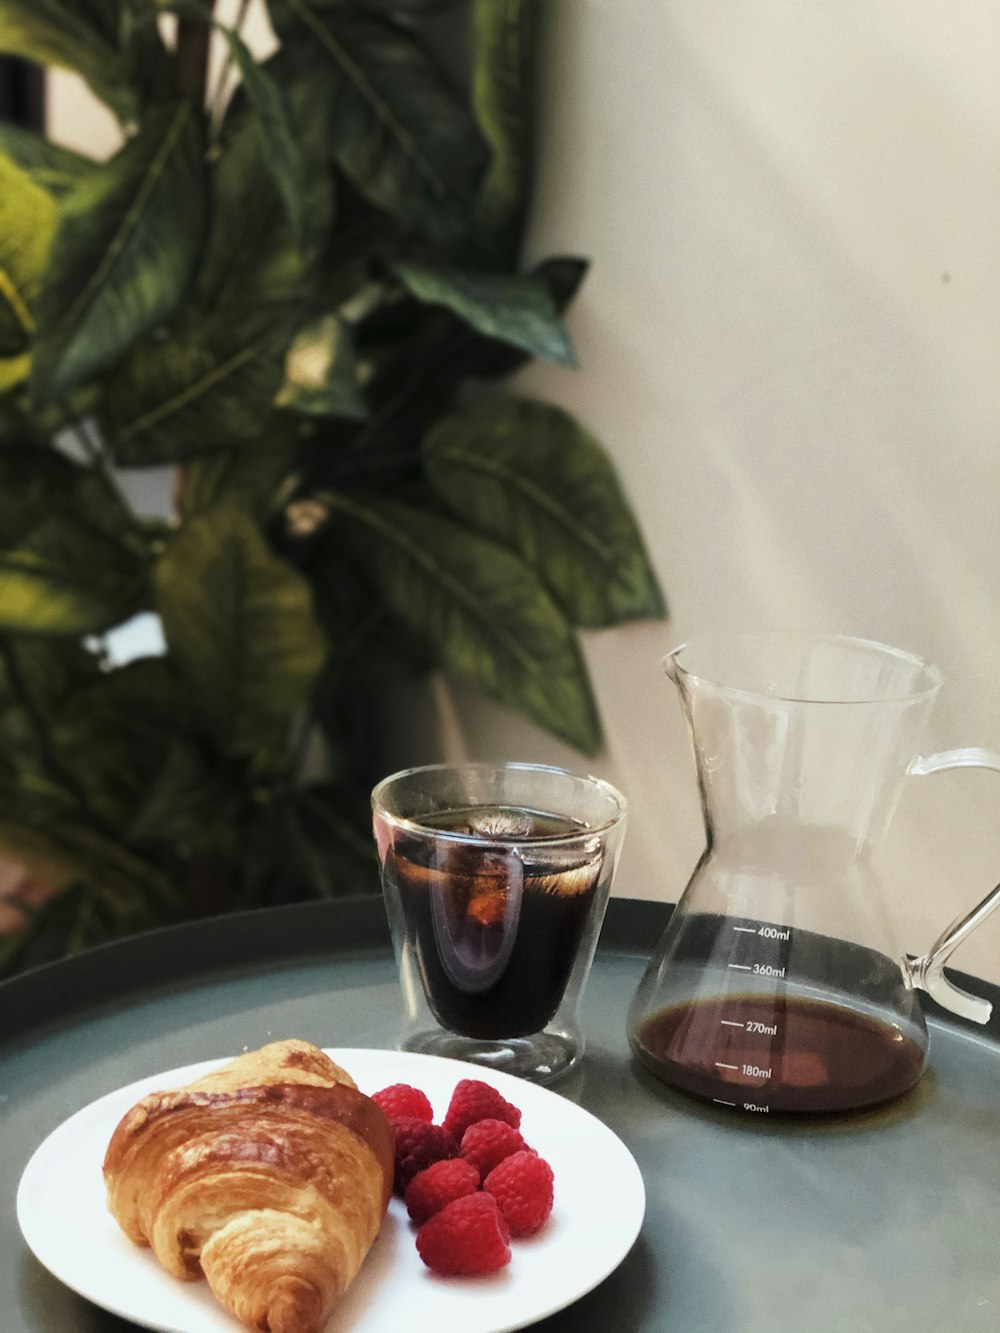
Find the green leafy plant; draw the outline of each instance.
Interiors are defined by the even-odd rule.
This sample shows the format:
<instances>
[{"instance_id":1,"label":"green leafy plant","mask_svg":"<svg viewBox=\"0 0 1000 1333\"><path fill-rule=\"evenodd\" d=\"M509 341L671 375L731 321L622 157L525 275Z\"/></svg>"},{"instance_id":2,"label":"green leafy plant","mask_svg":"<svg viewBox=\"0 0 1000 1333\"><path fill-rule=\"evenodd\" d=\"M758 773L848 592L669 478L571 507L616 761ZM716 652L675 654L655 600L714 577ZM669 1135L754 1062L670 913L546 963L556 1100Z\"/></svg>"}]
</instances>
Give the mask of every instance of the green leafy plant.
<instances>
[{"instance_id":1,"label":"green leafy plant","mask_svg":"<svg viewBox=\"0 0 1000 1333\"><path fill-rule=\"evenodd\" d=\"M204 4L124 0L0 0L0 50L76 70L122 122L123 147L107 161L93 162L22 129L0 125L0 851L59 891L4 948L8 970L156 923L309 894L373 891L366 786L378 765L361 725L403 679L441 668L587 753L598 748L601 728L577 633L664 611L636 523L602 446L564 410L501 389L500 382L533 357L571 366L574 354L561 316L585 275L585 262L560 256L525 270L519 257L530 190L532 73L537 41L534 0L269 0L275 48L262 60ZM157 464L174 468L174 514L146 517L127 500L129 475ZM122 661L114 636L141 614L160 627L162 642ZM211 40L226 54L218 79L205 79ZM304 763L318 735L326 748L322 768Z\"/></svg>"}]
</instances>

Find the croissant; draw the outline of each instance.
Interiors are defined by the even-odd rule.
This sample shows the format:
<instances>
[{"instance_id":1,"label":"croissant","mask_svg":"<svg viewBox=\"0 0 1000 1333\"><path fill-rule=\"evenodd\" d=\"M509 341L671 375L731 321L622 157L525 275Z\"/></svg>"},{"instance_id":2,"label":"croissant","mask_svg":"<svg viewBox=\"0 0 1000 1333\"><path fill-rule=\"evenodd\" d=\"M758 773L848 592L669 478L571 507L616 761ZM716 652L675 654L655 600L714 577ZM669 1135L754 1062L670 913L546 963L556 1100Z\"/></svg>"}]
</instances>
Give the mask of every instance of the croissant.
<instances>
[{"instance_id":1,"label":"croissant","mask_svg":"<svg viewBox=\"0 0 1000 1333\"><path fill-rule=\"evenodd\" d=\"M109 1143L103 1166L109 1209L127 1236L138 1245L150 1245L162 1268L182 1280L198 1280L203 1274L217 1299L249 1328L262 1333L320 1333L336 1303L355 1276L378 1233L388 1205L393 1179L393 1130L379 1106L359 1091L349 1075L312 1044L288 1039L248 1053L176 1091L157 1092L144 1097L121 1119Z\"/></svg>"}]
</instances>

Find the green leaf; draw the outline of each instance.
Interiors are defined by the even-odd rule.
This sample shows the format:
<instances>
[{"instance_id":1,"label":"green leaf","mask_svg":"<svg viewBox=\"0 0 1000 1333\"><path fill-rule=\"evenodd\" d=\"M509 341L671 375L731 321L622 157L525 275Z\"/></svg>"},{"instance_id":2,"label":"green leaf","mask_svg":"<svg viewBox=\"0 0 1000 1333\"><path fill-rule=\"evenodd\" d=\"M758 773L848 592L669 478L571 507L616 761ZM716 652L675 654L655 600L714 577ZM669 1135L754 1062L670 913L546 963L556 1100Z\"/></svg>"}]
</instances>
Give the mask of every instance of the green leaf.
<instances>
[{"instance_id":1,"label":"green leaf","mask_svg":"<svg viewBox=\"0 0 1000 1333\"><path fill-rule=\"evenodd\" d=\"M368 560L373 581L393 613L430 643L444 668L583 751L592 754L600 742L600 726L586 671L573 631L559 608L527 567L510 552L452 522L401 503L358 493L324 493L323 500L336 515L338 539L342 533Z\"/></svg>"},{"instance_id":2,"label":"green leaf","mask_svg":"<svg viewBox=\"0 0 1000 1333\"><path fill-rule=\"evenodd\" d=\"M329 160L328 126L332 118L332 90L314 51L300 42L288 42L260 67L286 102L294 134L306 163L306 192L303 203L304 236L296 236L268 161L268 146L262 120L242 87L235 93L225 116L210 179L210 225L197 285L197 298L205 308L231 319L234 312L297 304L313 294L315 283L313 268L329 237L334 205L332 176Z\"/></svg>"},{"instance_id":3,"label":"green leaf","mask_svg":"<svg viewBox=\"0 0 1000 1333\"><path fill-rule=\"evenodd\" d=\"M125 465L147 465L191 458L257 435L281 384L286 350L292 333L291 315L262 313L252 320L245 311L208 320L193 309L168 333L150 338L136 345L111 380L105 406L107 429L116 462Z\"/></svg>"},{"instance_id":4,"label":"green leaf","mask_svg":"<svg viewBox=\"0 0 1000 1333\"><path fill-rule=\"evenodd\" d=\"M258 63L236 31L217 24L232 52L242 77L242 85L248 101L256 111L265 147L264 160L283 201L297 243L301 244L305 229L306 189L307 165L280 85L272 79L267 69Z\"/></svg>"},{"instance_id":5,"label":"green leaf","mask_svg":"<svg viewBox=\"0 0 1000 1333\"><path fill-rule=\"evenodd\" d=\"M412 294L423 302L444 306L485 336L508 343L534 355L567 367L575 364L569 338L559 316L549 287L540 275L493 272L464 272L452 268L399 260L391 268Z\"/></svg>"},{"instance_id":6,"label":"green leaf","mask_svg":"<svg viewBox=\"0 0 1000 1333\"><path fill-rule=\"evenodd\" d=\"M3 738L0 750L7 752L11 733L11 709L33 708L41 715L57 709L72 690L96 679L100 674L99 659L76 639L10 636L0 639L0 728Z\"/></svg>"},{"instance_id":7,"label":"green leaf","mask_svg":"<svg viewBox=\"0 0 1000 1333\"><path fill-rule=\"evenodd\" d=\"M42 292L31 379L32 397L38 405L49 404L120 358L137 338L169 315L183 297L200 250L204 220L202 123L198 112L188 103L151 114L136 137L66 198L53 246L49 271Z\"/></svg>"},{"instance_id":8,"label":"green leaf","mask_svg":"<svg viewBox=\"0 0 1000 1333\"><path fill-rule=\"evenodd\" d=\"M0 547L14 547L40 522L50 513L53 500L57 497L61 500L71 496L76 468L65 456L53 449L40 445L14 442L0 446Z\"/></svg>"},{"instance_id":9,"label":"green leaf","mask_svg":"<svg viewBox=\"0 0 1000 1333\"><path fill-rule=\"evenodd\" d=\"M0 397L8 393L26 381L30 372L30 356L26 353L22 355L9 358L0 358ZM0 436L4 432L0 428Z\"/></svg>"},{"instance_id":10,"label":"green leaf","mask_svg":"<svg viewBox=\"0 0 1000 1333\"><path fill-rule=\"evenodd\" d=\"M368 410L358 383L354 348L349 329L336 315L328 314L318 318L297 332L289 349L285 367L285 378L276 400L278 406L287 407L308 415L343 417L356 420L366 418Z\"/></svg>"},{"instance_id":11,"label":"green leaf","mask_svg":"<svg viewBox=\"0 0 1000 1333\"><path fill-rule=\"evenodd\" d=\"M73 690L100 677L99 660L74 637L46 638L19 635L0 637L0 805L9 818L15 805L26 822L44 821L56 814L84 812L86 803L72 773L68 771L54 734L60 713ZM91 769L104 762L100 744L86 759Z\"/></svg>"},{"instance_id":12,"label":"green leaf","mask_svg":"<svg viewBox=\"0 0 1000 1333\"><path fill-rule=\"evenodd\" d=\"M98 169L99 163L55 144L36 132L10 123L0 122L0 153L7 156L26 172L34 183L54 196L59 197L72 189Z\"/></svg>"},{"instance_id":13,"label":"green leaf","mask_svg":"<svg viewBox=\"0 0 1000 1333\"><path fill-rule=\"evenodd\" d=\"M133 559L116 542L66 516L52 516L33 529L18 547L0 553L0 631L36 634L70 635L97 634L118 624L140 608L145 592L145 582Z\"/></svg>"},{"instance_id":14,"label":"green leaf","mask_svg":"<svg viewBox=\"0 0 1000 1333\"><path fill-rule=\"evenodd\" d=\"M163 874L111 836L94 828L87 820L65 812L41 812L10 805L5 792L0 830L0 853L31 868L56 886L74 883L109 910L122 933L161 923L176 902L176 894Z\"/></svg>"},{"instance_id":15,"label":"green leaf","mask_svg":"<svg viewBox=\"0 0 1000 1333\"><path fill-rule=\"evenodd\" d=\"M138 344L113 376L106 405L108 432L119 463L142 464L191 458L258 436L282 383L287 349L315 284L314 266L319 237L330 225L332 200L325 117L330 92L317 79L315 65L297 44L288 43L262 67L288 104L295 133L310 168L304 213L307 242L304 250L297 242L280 195L267 166L267 147L260 117L241 88L227 112L210 180L211 223L194 301L173 326Z\"/></svg>"},{"instance_id":16,"label":"green leaf","mask_svg":"<svg viewBox=\"0 0 1000 1333\"><path fill-rule=\"evenodd\" d=\"M56 709L51 711L53 743L62 766L73 775L75 788L81 793L88 809L122 836L128 835L184 724L184 702L165 658L141 658L115 669L99 673L65 693Z\"/></svg>"},{"instance_id":17,"label":"green leaf","mask_svg":"<svg viewBox=\"0 0 1000 1333\"><path fill-rule=\"evenodd\" d=\"M145 0L109 0L113 12L110 16L129 88L134 91L141 117L151 107L168 103L176 96L176 79L173 56L166 48L157 23L157 5Z\"/></svg>"},{"instance_id":18,"label":"green leaf","mask_svg":"<svg viewBox=\"0 0 1000 1333\"><path fill-rule=\"evenodd\" d=\"M334 159L364 198L390 214L399 223L438 241L451 241L469 231L479 183L487 163L487 151L472 116L428 55L416 31L386 20L347 12L333 20L308 0L287 0L287 8L311 36L326 62L327 75L338 99L332 124Z\"/></svg>"},{"instance_id":19,"label":"green leaf","mask_svg":"<svg viewBox=\"0 0 1000 1333\"><path fill-rule=\"evenodd\" d=\"M240 755L273 757L285 751L292 722L305 703L323 658L324 644L313 615L309 585L269 549L252 521L236 509L224 507L198 515L183 526L159 563L155 575L156 599L170 653L208 727L226 751Z\"/></svg>"},{"instance_id":20,"label":"green leaf","mask_svg":"<svg viewBox=\"0 0 1000 1333\"><path fill-rule=\"evenodd\" d=\"M35 329L34 307L46 266L56 222L56 207L50 195L42 189L10 158L0 154L0 356L12 357L23 352Z\"/></svg>"},{"instance_id":21,"label":"green leaf","mask_svg":"<svg viewBox=\"0 0 1000 1333\"><path fill-rule=\"evenodd\" d=\"M363 356L367 356L373 325L387 318L395 324L389 336L400 340L401 350L397 369L391 362L365 386L371 404L373 418L383 439L402 435L419 441L466 381L492 379L507 376L531 359L526 351L484 336L456 316L434 310L437 335L426 343L411 336L420 323L413 310L420 311L415 301L396 301L386 309L379 308L357 327L356 337ZM562 311L572 299L587 268L585 261L559 257L540 264L531 273L546 282L557 310ZM401 315L394 316L393 308L402 307ZM401 393L400 379L409 386Z\"/></svg>"},{"instance_id":22,"label":"green leaf","mask_svg":"<svg viewBox=\"0 0 1000 1333\"><path fill-rule=\"evenodd\" d=\"M0 52L22 57L43 66L57 65L80 73L98 97L107 103L121 119L129 119L135 110L134 95L128 86L122 59L111 40L99 9L79 3L62 3L58 0L0 0Z\"/></svg>"},{"instance_id":23,"label":"green leaf","mask_svg":"<svg viewBox=\"0 0 1000 1333\"><path fill-rule=\"evenodd\" d=\"M491 161L480 191L477 211L479 222L487 231L506 235L505 251L512 257L518 246L529 185L534 72L539 5L533 0L474 0L473 13L475 56L473 75L473 103L478 123L492 151Z\"/></svg>"},{"instance_id":24,"label":"green leaf","mask_svg":"<svg viewBox=\"0 0 1000 1333\"><path fill-rule=\"evenodd\" d=\"M87 24L90 30L97 34L110 45L116 44L123 8L144 4L146 0L73 0L72 7ZM60 8L66 8L66 0L57 0Z\"/></svg>"},{"instance_id":25,"label":"green leaf","mask_svg":"<svg viewBox=\"0 0 1000 1333\"><path fill-rule=\"evenodd\" d=\"M271 513L278 489L292 470L297 452L297 437L288 426L272 418L263 434L237 447L220 450L207 457L194 460L186 467L181 504L182 517L189 518L222 503L234 505L263 523Z\"/></svg>"},{"instance_id":26,"label":"green leaf","mask_svg":"<svg viewBox=\"0 0 1000 1333\"><path fill-rule=\"evenodd\" d=\"M314 591L317 612L329 646L319 693L323 697L337 689L370 692L394 688L425 676L435 665L434 656L423 637L393 615L365 570L370 563L365 552L359 561L345 558L342 548L328 540L318 542L307 571ZM294 520L296 505L289 505L289 520Z\"/></svg>"},{"instance_id":27,"label":"green leaf","mask_svg":"<svg viewBox=\"0 0 1000 1333\"><path fill-rule=\"evenodd\" d=\"M129 840L135 844L181 846L190 853L223 851L230 856L238 856L244 849L239 847L239 827L232 814L225 778L215 757L203 754L191 737L177 736L173 740L159 769L143 792L143 799L128 829Z\"/></svg>"},{"instance_id":28,"label":"green leaf","mask_svg":"<svg viewBox=\"0 0 1000 1333\"><path fill-rule=\"evenodd\" d=\"M427 473L438 494L467 521L517 552L545 583L575 625L600 628L632 618L663 616L664 604L637 526L606 452L572 417L557 407L515 398L488 397L440 421L424 442Z\"/></svg>"},{"instance_id":29,"label":"green leaf","mask_svg":"<svg viewBox=\"0 0 1000 1333\"><path fill-rule=\"evenodd\" d=\"M0 448L15 443L31 442L35 437L35 423L30 420L23 408L20 394L7 392L6 396L0 394ZM15 369L21 358L15 358L13 362L5 363L5 367L11 367Z\"/></svg>"},{"instance_id":30,"label":"green leaf","mask_svg":"<svg viewBox=\"0 0 1000 1333\"><path fill-rule=\"evenodd\" d=\"M302 881L311 885L320 897L331 898L378 893L378 870L370 828L370 809L366 801L364 811L355 809L345 794L332 784L314 784L295 794L283 809L288 849L293 861L293 867Z\"/></svg>"},{"instance_id":31,"label":"green leaf","mask_svg":"<svg viewBox=\"0 0 1000 1333\"><path fill-rule=\"evenodd\" d=\"M92 529L100 536L129 545L137 541L140 552L145 548L138 529L107 479L97 468L75 464L60 451L43 442L13 439L0 445L0 546L12 547L20 543L35 527L51 518L65 518L72 526Z\"/></svg>"}]
</instances>

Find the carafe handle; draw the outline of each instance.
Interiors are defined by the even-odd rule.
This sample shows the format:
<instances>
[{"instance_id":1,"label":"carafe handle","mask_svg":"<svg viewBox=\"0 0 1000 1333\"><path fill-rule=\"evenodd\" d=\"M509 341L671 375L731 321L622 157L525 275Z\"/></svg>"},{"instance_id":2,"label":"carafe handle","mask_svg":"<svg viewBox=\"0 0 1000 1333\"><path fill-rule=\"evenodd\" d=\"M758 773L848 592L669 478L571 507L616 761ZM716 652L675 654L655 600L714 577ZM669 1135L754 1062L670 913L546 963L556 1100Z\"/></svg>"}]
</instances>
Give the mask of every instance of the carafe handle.
<instances>
[{"instance_id":1,"label":"carafe handle","mask_svg":"<svg viewBox=\"0 0 1000 1333\"><path fill-rule=\"evenodd\" d=\"M969 912L955 921L945 930L926 955L908 961L912 983L926 991L944 1008L974 1022L985 1024L991 1017L992 1004L983 998L975 996L956 986L944 976L944 966L952 953L1000 904L1000 883L982 901ZM965 747L915 759L908 769L908 773L920 776L963 767L985 768L1000 772L1000 754L976 747Z\"/></svg>"}]
</instances>

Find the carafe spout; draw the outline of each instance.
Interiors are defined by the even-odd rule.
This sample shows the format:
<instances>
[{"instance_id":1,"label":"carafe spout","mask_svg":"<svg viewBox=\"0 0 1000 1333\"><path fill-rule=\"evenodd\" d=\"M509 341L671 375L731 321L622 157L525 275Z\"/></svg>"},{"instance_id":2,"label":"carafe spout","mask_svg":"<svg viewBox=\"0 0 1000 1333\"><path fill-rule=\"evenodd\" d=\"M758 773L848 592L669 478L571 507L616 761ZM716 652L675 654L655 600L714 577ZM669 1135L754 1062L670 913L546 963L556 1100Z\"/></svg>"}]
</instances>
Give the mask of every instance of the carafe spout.
<instances>
[{"instance_id":1,"label":"carafe spout","mask_svg":"<svg viewBox=\"0 0 1000 1333\"><path fill-rule=\"evenodd\" d=\"M678 666L677 657L684 649L686 645L681 644L661 659L661 663L668 677L674 685L679 684L678 673Z\"/></svg>"}]
</instances>

